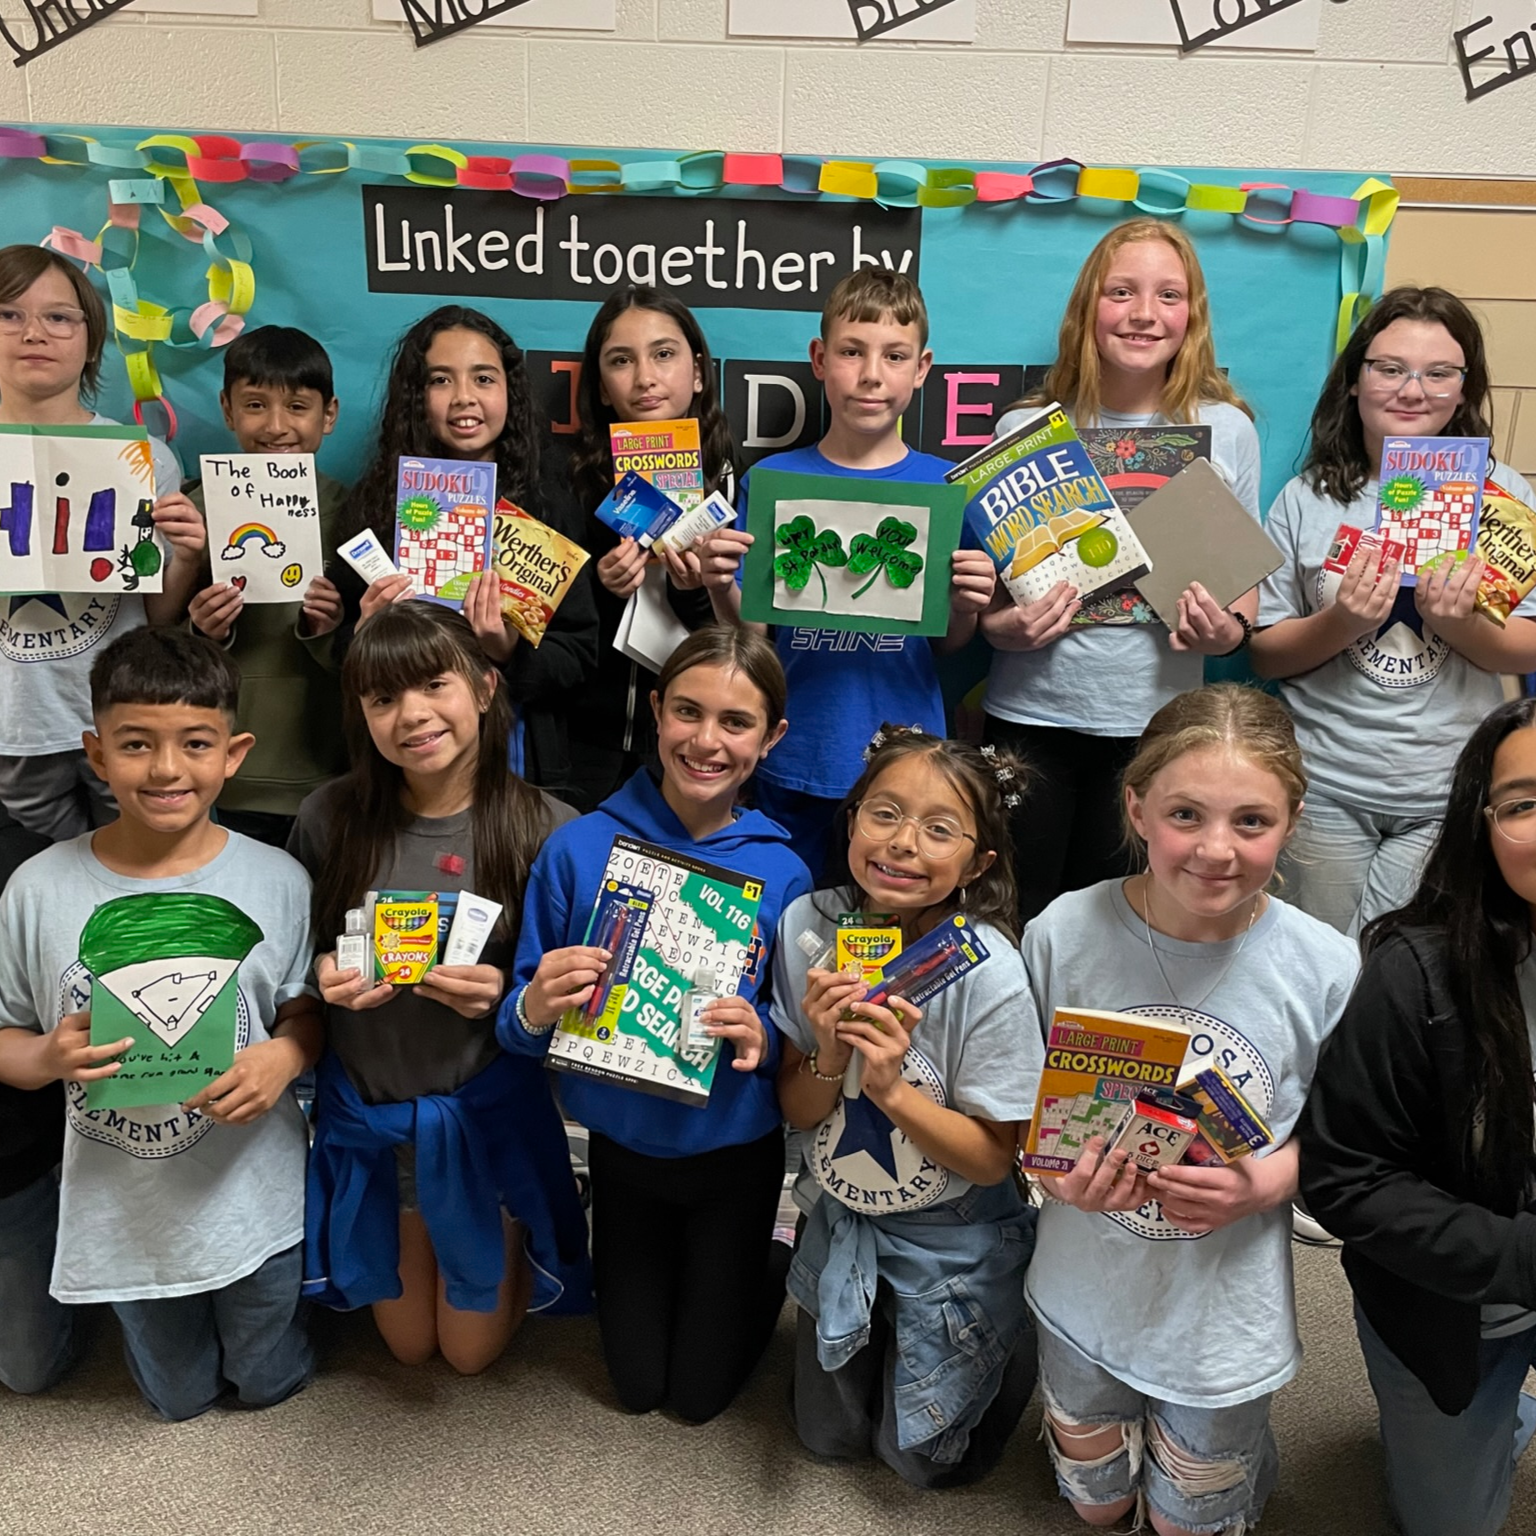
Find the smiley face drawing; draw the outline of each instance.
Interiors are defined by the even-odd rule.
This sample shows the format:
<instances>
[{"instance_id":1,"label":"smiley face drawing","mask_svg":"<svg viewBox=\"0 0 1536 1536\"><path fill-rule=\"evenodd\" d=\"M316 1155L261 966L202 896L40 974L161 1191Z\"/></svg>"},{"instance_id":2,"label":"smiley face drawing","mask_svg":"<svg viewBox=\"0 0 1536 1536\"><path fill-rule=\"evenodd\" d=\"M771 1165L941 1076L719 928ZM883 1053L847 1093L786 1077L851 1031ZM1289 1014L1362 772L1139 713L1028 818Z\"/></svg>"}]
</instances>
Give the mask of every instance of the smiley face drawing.
<instances>
[{"instance_id":1,"label":"smiley face drawing","mask_svg":"<svg viewBox=\"0 0 1536 1536\"><path fill-rule=\"evenodd\" d=\"M283 585L290 588L294 587L301 581L303 574L302 566L298 563L291 563L283 568L280 574L280 579Z\"/></svg>"}]
</instances>

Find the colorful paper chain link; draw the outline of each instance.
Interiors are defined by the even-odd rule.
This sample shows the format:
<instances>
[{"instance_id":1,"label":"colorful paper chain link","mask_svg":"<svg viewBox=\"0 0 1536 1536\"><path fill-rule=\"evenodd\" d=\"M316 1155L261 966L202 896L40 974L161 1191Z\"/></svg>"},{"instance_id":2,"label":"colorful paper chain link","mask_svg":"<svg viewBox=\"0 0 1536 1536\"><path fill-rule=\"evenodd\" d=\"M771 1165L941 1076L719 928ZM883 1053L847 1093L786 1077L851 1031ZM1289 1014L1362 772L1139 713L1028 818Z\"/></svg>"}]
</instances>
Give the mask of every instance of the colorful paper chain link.
<instances>
[{"instance_id":1,"label":"colorful paper chain link","mask_svg":"<svg viewBox=\"0 0 1536 1536\"><path fill-rule=\"evenodd\" d=\"M0 156L128 172L109 179L109 217L96 239L57 227L44 243L103 272L112 301L114 329L124 354L140 420L144 403L159 401L175 424L152 357L154 345L218 347L238 336L256 295L250 241L204 200L197 182L284 182L296 176L364 172L428 186L504 191L543 202L569 195L669 192L702 197L738 187L771 188L798 195L851 197L891 207L958 207L976 203L1059 204L1081 198L1126 203L1144 213L1169 219L1188 211L1231 215L1257 225L1313 224L1336 229L1341 241L1341 300L1335 333L1338 350L1382 286L1386 234L1398 208L1399 192L1379 179L1366 179L1349 198L1276 183L1200 184L1164 168L1091 167L1066 157L1044 162L1023 173L926 166L909 160L841 161L807 155L698 152L674 158L630 162L529 153L508 157L470 154L429 142L402 149L338 139L243 143L225 136L157 133L131 144L106 144L85 135L37 132L0 126ZM139 211L154 205L171 228L206 252L208 301L189 309L168 309L141 298L132 275L139 244ZM166 184L177 194L178 214L164 208Z\"/></svg>"}]
</instances>

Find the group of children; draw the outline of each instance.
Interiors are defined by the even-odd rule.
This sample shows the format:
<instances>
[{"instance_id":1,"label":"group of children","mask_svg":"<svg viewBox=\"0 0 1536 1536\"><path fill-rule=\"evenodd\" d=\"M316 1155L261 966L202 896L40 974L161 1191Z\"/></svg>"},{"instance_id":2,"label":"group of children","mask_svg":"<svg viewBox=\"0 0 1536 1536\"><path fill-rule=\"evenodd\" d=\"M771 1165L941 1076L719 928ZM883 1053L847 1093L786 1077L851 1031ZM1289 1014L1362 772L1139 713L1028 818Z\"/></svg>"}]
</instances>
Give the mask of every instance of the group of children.
<instances>
[{"instance_id":1,"label":"group of children","mask_svg":"<svg viewBox=\"0 0 1536 1536\"><path fill-rule=\"evenodd\" d=\"M166 462L154 517L172 550L165 591L154 598L13 597L0 636L0 831L9 875L0 911L0 1381L43 1391L73 1359L72 1306L111 1302L136 1383L165 1417L281 1402L311 1375L301 1298L371 1310L393 1355L478 1372L500 1356L527 1310L597 1310L603 1355L621 1405L702 1423L727 1407L762 1354L789 1293L797 1305L794 1422L813 1453L882 1459L919 1487L961 1485L995 1467L1038 1381L1060 1491L1092 1526L1141 1510L1163 1536L1247 1529L1276 1480L1269 1401L1299 1365L1288 1236L1297 1183L1345 1244L1401 1522L1410 1533L1496 1530L1507 1504L1536 1308L1529 1244L1531 1052L1525 1021L1536 803L1531 709L1497 712L1498 673L1536 667L1535 605L1498 630L1473 614L1477 561L1400 590L1397 569L1362 549L1326 603L1320 567L1339 521L1368 519L1385 435L1488 435L1486 366L1476 321L1443 290L1396 289L1370 310L1327 378L1303 467L1269 512L1282 568L1226 610L1192 585L1174 627L1090 622L1068 586L1019 608L975 546L953 556L947 633L830 650L814 628L759 634L738 609L751 474L738 487L707 341L684 305L645 287L606 300L588 332L568 476L542 454L522 352L489 315L447 305L412 326L394 353L370 462L352 491L322 483L325 547L365 527L392 543L396 460L411 453L496 463L499 491L594 555L535 649L503 622L495 577L472 580L461 614L332 565L290 606L255 607L209 575L201 514ZM742 873L765 891L745 976L704 1014L723 1061L702 1109L574 1075L553 1090L543 1062L561 1013L589 1002L611 956L586 934L612 839L625 834ZM1199 260L1175 226L1138 218L1107 233L1079 273L1044 390L1084 424L1208 423L1213 460L1257 519L1260 453L1250 411L1217 365ZM92 1110L83 1085L114 1073L124 1042L91 1045L80 929L104 900L149 890L222 894L262 931L241 969L236 1064L186 1104ZM1094 1137L1071 1173L1027 1187L1011 1175L1033 1113L1052 1011L1066 1005L1176 1018L1192 1029L1187 1069L1218 1063L1274 1131L1273 1151L1226 1166L1142 1171ZM910 278L865 267L832 292L810 360L826 391L827 435L766 467L860 480L936 481L949 465L905 447L899 425L930 365L926 309ZM611 423L697 417L708 486L735 496L737 524L662 560L669 604L691 633L654 676L611 645L649 557L591 516L612 482ZM0 249L0 423L85 423L106 332L95 290L51 252ZM370 889L474 890L503 909L481 957L400 989L338 964L336 938ZM227 348L222 411L241 450L316 452L338 411L325 351L303 332L264 326ZM908 944L962 915L987 945L988 961L920 1009L824 962L841 911L890 913ZM933 660L981 634L992 648L983 745L949 739ZM1245 648L1284 694L1201 682L1201 659ZM1470 1401L1494 1450L1448 1459L1425 1451ZM794 1251L773 1237L789 1123L800 1134ZM591 1233L569 1167L563 1118L590 1131ZM290 1086L315 1069L312 1145ZM60 619L103 644L31 644ZM1379 988L1355 987L1361 924ZM1531 488L1500 464L1493 478L1528 503Z\"/></svg>"}]
</instances>

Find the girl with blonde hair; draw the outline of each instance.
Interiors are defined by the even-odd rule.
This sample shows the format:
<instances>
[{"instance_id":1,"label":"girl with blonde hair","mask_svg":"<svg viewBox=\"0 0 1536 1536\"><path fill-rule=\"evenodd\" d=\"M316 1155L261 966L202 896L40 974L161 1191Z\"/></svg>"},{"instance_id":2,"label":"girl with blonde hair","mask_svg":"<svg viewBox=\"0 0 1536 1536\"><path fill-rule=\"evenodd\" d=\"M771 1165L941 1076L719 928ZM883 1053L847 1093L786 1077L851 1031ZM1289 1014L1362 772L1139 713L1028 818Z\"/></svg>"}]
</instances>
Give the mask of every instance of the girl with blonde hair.
<instances>
[{"instance_id":1,"label":"girl with blonde hair","mask_svg":"<svg viewBox=\"0 0 1536 1536\"><path fill-rule=\"evenodd\" d=\"M980 627L995 650L986 692L986 740L1024 754L1036 772L1034 814L1015 823L1015 860L1023 920L1036 916L1055 895L1125 871L1117 810L1119 777L1142 729L1160 706L1203 681L1203 656L1228 654L1245 646L1258 601L1251 592L1224 610L1197 583L1181 596L1178 627L1166 631L1133 587L1097 593L1085 601L1065 582L1037 602L1019 608L1001 585ZM997 424L1000 437L1022 423L1033 409L1052 400L1061 402L1078 425L1123 429L1203 423L1211 429L1211 458L1255 520L1259 517L1260 451L1251 411L1217 366L1205 282L1193 245L1179 228L1156 219L1141 218L1119 225L1101 239L1078 273L1061 325L1057 355L1040 391L1005 414Z\"/></svg>"}]
</instances>

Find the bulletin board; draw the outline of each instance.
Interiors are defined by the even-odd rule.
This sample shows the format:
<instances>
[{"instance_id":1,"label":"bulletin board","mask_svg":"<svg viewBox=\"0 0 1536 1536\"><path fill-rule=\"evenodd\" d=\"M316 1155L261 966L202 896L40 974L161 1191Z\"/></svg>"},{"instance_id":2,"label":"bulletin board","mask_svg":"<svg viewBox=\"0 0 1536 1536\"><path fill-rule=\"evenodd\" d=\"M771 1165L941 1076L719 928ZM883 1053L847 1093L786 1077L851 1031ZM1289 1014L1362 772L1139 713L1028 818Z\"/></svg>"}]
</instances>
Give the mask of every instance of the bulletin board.
<instances>
[{"instance_id":1,"label":"bulletin board","mask_svg":"<svg viewBox=\"0 0 1536 1536\"><path fill-rule=\"evenodd\" d=\"M912 444L957 460L988 439L994 419L1052 361L1062 309L1081 260L1110 226L1143 212L1179 221L1199 250L1209 286L1219 362L1257 412L1267 501L1292 473L1319 384L1360 309L1379 288L1398 194L1385 179L1364 173L1090 166L1067 157L1036 165L849 161L809 156L469 144L427 145L380 139L251 142L198 130L0 126L0 186L8 239L46 242L87 265L111 303L120 358L109 357L101 409L127 417L138 400L152 429L169 430L185 465L229 444L217 412L222 347L247 324L296 324L322 339L334 359L342 415L321 466L345 479L365 457L390 344L420 315L448 299L485 308L524 347L552 437L570 438L576 364L590 317L616 282L653 280L694 307L718 361L723 394L744 463L820 436L822 404L805 353L830 284L858 262L883 261L914 273L929 303L936 368L902 426Z\"/></svg>"}]
</instances>

